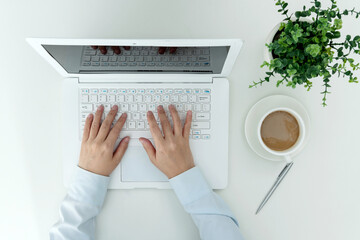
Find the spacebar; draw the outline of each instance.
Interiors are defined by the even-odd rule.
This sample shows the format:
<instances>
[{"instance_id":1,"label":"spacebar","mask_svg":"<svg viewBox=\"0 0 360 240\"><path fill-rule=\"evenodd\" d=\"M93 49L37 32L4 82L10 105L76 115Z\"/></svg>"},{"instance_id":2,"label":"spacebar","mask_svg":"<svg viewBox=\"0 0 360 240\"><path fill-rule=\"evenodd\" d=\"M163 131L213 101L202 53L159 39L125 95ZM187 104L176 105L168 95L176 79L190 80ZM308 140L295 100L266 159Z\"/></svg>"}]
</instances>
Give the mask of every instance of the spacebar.
<instances>
[{"instance_id":1,"label":"spacebar","mask_svg":"<svg viewBox=\"0 0 360 240\"><path fill-rule=\"evenodd\" d=\"M152 138L150 131L121 131L120 134L120 138L124 138L124 137L128 136L133 139L142 137L147 138Z\"/></svg>"}]
</instances>

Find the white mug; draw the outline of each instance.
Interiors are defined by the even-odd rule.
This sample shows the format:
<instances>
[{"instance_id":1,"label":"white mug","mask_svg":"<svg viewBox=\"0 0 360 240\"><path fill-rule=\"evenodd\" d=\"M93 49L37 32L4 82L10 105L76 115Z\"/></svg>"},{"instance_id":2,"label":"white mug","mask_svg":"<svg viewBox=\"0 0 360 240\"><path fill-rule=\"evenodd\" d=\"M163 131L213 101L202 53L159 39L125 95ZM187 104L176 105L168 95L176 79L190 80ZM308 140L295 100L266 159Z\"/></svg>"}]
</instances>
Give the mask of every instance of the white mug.
<instances>
[{"instance_id":1,"label":"white mug","mask_svg":"<svg viewBox=\"0 0 360 240\"><path fill-rule=\"evenodd\" d=\"M298 113L293 110L288 108L284 108L280 107L281 108L275 108L265 113L259 122L258 127L258 138L261 145L266 151L270 153L278 156L282 156L285 158L286 162L290 162L292 161L290 157L293 153L297 151L302 145L304 141L305 137L305 125L303 120ZM277 151L273 150L266 146L266 145L263 141L261 135L261 127L263 122L268 115L277 111L282 111L287 112L296 118L297 121L299 125L299 136L295 144L289 148L285 150L281 151Z\"/></svg>"}]
</instances>

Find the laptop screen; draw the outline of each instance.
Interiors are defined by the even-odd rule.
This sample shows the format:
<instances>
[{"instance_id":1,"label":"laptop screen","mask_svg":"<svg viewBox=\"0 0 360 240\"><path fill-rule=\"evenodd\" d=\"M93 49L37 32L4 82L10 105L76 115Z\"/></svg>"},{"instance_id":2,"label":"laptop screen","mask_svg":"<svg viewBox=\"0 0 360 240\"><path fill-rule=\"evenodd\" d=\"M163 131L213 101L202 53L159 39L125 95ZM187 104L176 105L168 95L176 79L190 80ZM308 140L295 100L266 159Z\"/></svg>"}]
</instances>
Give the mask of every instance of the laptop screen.
<instances>
[{"instance_id":1,"label":"laptop screen","mask_svg":"<svg viewBox=\"0 0 360 240\"><path fill-rule=\"evenodd\" d=\"M222 70L229 51L230 46L202 47L197 46L191 47L163 48L147 46L117 47L104 47L65 45L42 45L47 52L69 73L74 74L100 74L143 73L151 73L196 74L220 74Z\"/></svg>"}]
</instances>

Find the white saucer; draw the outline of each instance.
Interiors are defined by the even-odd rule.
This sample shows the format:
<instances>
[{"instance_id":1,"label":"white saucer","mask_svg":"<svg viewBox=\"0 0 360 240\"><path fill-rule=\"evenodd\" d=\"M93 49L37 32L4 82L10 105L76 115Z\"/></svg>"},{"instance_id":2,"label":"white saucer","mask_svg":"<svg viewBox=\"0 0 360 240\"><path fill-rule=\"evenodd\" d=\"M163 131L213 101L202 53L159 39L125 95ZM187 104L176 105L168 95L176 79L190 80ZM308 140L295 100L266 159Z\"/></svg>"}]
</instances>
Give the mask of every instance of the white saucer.
<instances>
[{"instance_id":1,"label":"white saucer","mask_svg":"<svg viewBox=\"0 0 360 240\"><path fill-rule=\"evenodd\" d=\"M263 158L274 161L283 161L284 157L274 155L265 150L261 145L259 141L257 133L259 121L260 121L264 114L272 109L282 107L293 109L295 111L301 116L304 121L305 127L305 139L301 147L294 153L289 157L294 157L301 151L308 141L310 132L310 119L304 106L295 99L288 96L282 95L274 95L262 99L255 104L250 110L246 118L245 125L245 135L248 142L253 151Z\"/></svg>"}]
</instances>

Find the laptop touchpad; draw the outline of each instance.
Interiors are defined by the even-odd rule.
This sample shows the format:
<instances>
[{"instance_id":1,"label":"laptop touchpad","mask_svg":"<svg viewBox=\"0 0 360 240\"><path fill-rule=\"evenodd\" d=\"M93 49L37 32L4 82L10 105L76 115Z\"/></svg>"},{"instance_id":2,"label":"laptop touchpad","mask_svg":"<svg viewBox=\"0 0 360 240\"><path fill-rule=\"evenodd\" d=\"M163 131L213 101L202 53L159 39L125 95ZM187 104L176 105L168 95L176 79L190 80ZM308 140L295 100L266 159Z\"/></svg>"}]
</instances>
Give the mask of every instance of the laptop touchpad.
<instances>
[{"instance_id":1,"label":"laptop touchpad","mask_svg":"<svg viewBox=\"0 0 360 240\"><path fill-rule=\"evenodd\" d=\"M149 182L168 181L167 177L159 170L153 165L148 156L146 152L142 146L129 146L121 162L121 180L125 182Z\"/></svg>"}]
</instances>

